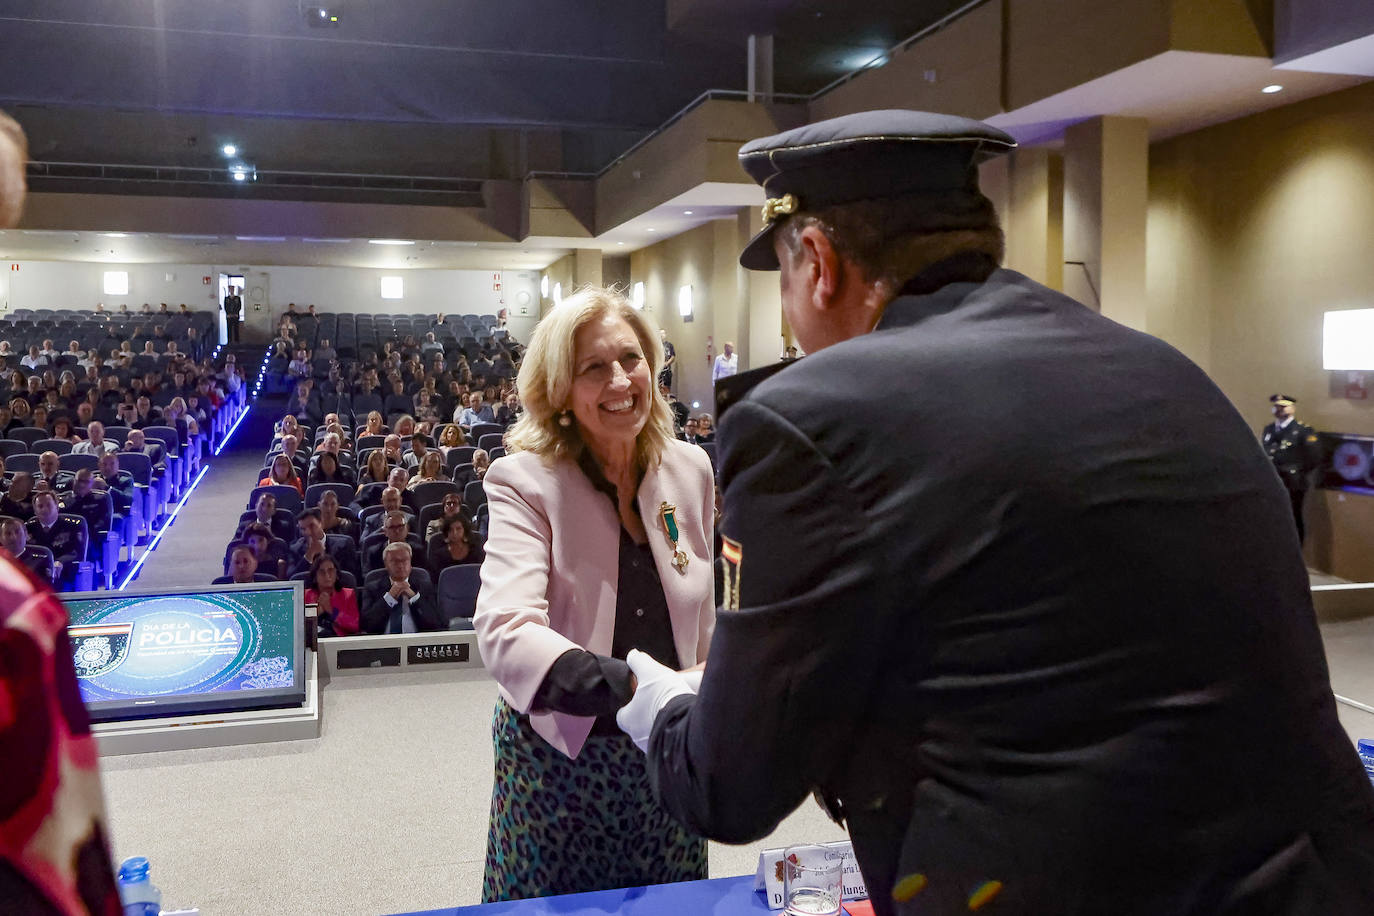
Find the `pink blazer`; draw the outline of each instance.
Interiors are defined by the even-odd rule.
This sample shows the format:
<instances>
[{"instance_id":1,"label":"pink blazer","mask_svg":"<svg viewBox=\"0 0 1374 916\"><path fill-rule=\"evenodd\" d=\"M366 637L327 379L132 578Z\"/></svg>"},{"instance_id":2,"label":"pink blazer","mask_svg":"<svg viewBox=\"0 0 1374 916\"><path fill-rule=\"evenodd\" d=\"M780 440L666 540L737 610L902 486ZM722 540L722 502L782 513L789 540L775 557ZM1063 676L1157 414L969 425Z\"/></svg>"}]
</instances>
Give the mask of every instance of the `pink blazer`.
<instances>
[{"instance_id":1,"label":"pink blazer","mask_svg":"<svg viewBox=\"0 0 1374 916\"><path fill-rule=\"evenodd\" d=\"M570 461L548 461L533 453L520 452L493 461L484 479L491 520L474 621L482 660L497 681L501 695L519 712L529 712L533 729L568 757L578 756L595 719L531 710L536 691L557 658L574 647L609 656L614 632L620 537L620 517L605 494L597 491L580 468ZM714 483L708 456L699 447L675 441L669 443L658 467L647 470L636 496L667 602L679 661L687 667L705 659L715 619L713 555ZM684 572L672 566L673 550L661 519L660 503L673 503L680 534L678 546L690 556Z\"/></svg>"}]
</instances>

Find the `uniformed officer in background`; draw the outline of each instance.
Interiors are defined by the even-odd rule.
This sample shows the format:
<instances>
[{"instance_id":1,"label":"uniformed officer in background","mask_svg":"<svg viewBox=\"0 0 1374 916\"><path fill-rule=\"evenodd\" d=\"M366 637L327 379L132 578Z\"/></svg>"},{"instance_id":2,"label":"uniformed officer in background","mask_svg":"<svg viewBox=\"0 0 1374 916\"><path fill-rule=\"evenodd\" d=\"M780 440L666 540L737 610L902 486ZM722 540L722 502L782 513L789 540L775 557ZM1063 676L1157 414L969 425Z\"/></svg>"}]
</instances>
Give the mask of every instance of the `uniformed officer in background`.
<instances>
[{"instance_id":1,"label":"uniformed officer in background","mask_svg":"<svg viewBox=\"0 0 1374 916\"><path fill-rule=\"evenodd\" d=\"M1274 394L1270 398L1275 421L1263 429L1262 442L1289 495L1300 544L1305 540L1304 500L1312 484L1313 473L1321 465L1322 451L1317 434L1312 427L1300 423L1295 417L1295 398L1282 394Z\"/></svg>"},{"instance_id":2,"label":"uniformed officer in background","mask_svg":"<svg viewBox=\"0 0 1374 916\"><path fill-rule=\"evenodd\" d=\"M1004 246L993 205L978 191L978 163L1015 146L1009 136L975 120L891 110L849 115L746 144L740 160L766 191L765 227L740 257L745 268L781 271L782 308L807 358L718 392L726 593L698 696L685 678L638 652L630 653L639 688L617 719L649 755L649 773L661 802L691 831L736 844L765 836L814 789L845 819L878 914L1209 914L1374 912L1374 793L1339 722L1287 499L1242 418L1204 373L1166 343L1115 323L999 264Z\"/></svg>"}]
</instances>

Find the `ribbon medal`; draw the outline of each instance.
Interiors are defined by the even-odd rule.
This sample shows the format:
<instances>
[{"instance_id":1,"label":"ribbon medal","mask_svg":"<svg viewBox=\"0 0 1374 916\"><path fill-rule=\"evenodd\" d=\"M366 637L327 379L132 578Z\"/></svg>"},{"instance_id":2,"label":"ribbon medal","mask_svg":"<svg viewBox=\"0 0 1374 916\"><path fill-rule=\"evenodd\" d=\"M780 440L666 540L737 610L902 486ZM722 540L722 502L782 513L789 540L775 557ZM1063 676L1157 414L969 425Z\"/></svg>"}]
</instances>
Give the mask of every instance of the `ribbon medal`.
<instances>
[{"instance_id":1,"label":"ribbon medal","mask_svg":"<svg viewBox=\"0 0 1374 916\"><path fill-rule=\"evenodd\" d=\"M674 552L672 563L680 573L685 573L689 559L687 553L678 547L680 534L675 515L677 507L665 501L660 504L659 510L665 531L672 544Z\"/></svg>"}]
</instances>

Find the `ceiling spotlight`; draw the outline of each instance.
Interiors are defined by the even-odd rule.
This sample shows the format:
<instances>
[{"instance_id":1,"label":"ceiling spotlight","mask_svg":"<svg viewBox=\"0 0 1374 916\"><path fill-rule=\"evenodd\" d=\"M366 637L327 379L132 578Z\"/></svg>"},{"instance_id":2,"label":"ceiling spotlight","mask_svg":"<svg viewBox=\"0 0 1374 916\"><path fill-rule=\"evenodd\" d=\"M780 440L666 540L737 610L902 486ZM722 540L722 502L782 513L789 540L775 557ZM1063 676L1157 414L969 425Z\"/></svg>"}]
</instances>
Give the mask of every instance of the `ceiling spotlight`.
<instances>
[{"instance_id":1,"label":"ceiling spotlight","mask_svg":"<svg viewBox=\"0 0 1374 916\"><path fill-rule=\"evenodd\" d=\"M119 232L109 232L105 233L101 233L102 236L108 238L124 238L128 237L127 233Z\"/></svg>"},{"instance_id":2,"label":"ceiling spotlight","mask_svg":"<svg viewBox=\"0 0 1374 916\"><path fill-rule=\"evenodd\" d=\"M413 240L395 239L387 239L369 239L369 244L389 246L408 246L416 244Z\"/></svg>"},{"instance_id":3,"label":"ceiling spotlight","mask_svg":"<svg viewBox=\"0 0 1374 916\"><path fill-rule=\"evenodd\" d=\"M1265 94L1274 94L1282 91L1284 87L1282 85L1272 84L1265 87L1260 91Z\"/></svg>"},{"instance_id":4,"label":"ceiling spotlight","mask_svg":"<svg viewBox=\"0 0 1374 916\"><path fill-rule=\"evenodd\" d=\"M624 241L620 241L616 243L619 246L624 246L626 243Z\"/></svg>"},{"instance_id":5,"label":"ceiling spotlight","mask_svg":"<svg viewBox=\"0 0 1374 916\"><path fill-rule=\"evenodd\" d=\"M694 211L690 210L684 210L684 215L693 215Z\"/></svg>"},{"instance_id":6,"label":"ceiling spotlight","mask_svg":"<svg viewBox=\"0 0 1374 916\"><path fill-rule=\"evenodd\" d=\"M233 144L226 144L221 147L222 154L227 157L232 157L236 155L238 151L237 147Z\"/></svg>"},{"instance_id":7,"label":"ceiling spotlight","mask_svg":"<svg viewBox=\"0 0 1374 916\"><path fill-rule=\"evenodd\" d=\"M253 166L246 164L239 163L232 165L229 169L230 177L236 182L244 182L252 180L256 180L256 172Z\"/></svg>"},{"instance_id":8,"label":"ceiling spotlight","mask_svg":"<svg viewBox=\"0 0 1374 916\"><path fill-rule=\"evenodd\" d=\"M649 228L648 227L647 232L651 233L655 233L657 229L653 228Z\"/></svg>"}]
</instances>

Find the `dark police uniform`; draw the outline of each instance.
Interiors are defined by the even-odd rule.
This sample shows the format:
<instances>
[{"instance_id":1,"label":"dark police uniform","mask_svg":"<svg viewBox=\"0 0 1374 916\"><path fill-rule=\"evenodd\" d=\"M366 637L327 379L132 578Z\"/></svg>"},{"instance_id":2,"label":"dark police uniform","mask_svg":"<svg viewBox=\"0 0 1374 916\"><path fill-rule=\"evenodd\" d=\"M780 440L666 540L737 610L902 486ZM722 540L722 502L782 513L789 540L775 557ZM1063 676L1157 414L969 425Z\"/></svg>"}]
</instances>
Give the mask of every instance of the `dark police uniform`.
<instances>
[{"instance_id":1,"label":"dark police uniform","mask_svg":"<svg viewBox=\"0 0 1374 916\"><path fill-rule=\"evenodd\" d=\"M690 831L736 844L764 836L815 789L844 816L878 914L965 914L978 901L997 914L1374 913L1374 793L1339 722L1286 495L1241 417L1203 372L1166 343L1124 327L1025 277L976 257L955 257L912 278L870 332L792 362L744 393L727 386L719 440L725 594L699 695L674 697L658 711L648 745L649 769L659 799ZM901 112L873 112L814 125L746 146L740 155L773 203L804 213L812 185L835 202L884 195L865 175L905 190L928 171L921 158L947 156L968 173L982 150L1008 148L1010 138L973 121ZM771 251L751 247L745 266L777 267Z\"/></svg>"},{"instance_id":2,"label":"dark police uniform","mask_svg":"<svg viewBox=\"0 0 1374 916\"><path fill-rule=\"evenodd\" d=\"M36 545L50 549L55 562L63 564L57 582L65 590L75 583L79 562L85 557L86 547L82 535L82 527L79 520L67 515L60 514L50 528L45 528L36 517L29 520L26 524L29 541Z\"/></svg>"},{"instance_id":3,"label":"dark police uniform","mask_svg":"<svg viewBox=\"0 0 1374 916\"><path fill-rule=\"evenodd\" d=\"M135 482L133 476L129 472L121 470L115 473L112 479L102 472L97 472L96 476L106 481L107 487L112 500L115 513L121 516L126 515L130 512L135 492Z\"/></svg>"},{"instance_id":4,"label":"dark police uniform","mask_svg":"<svg viewBox=\"0 0 1374 916\"><path fill-rule=\"evenodd\" d=\"M49 585L53 584L53 572L54 568L52 552L45 547L32 544L27 544L24 551L16 558L20 563L31 571L39 580Z\"/></svg>"},{"instance_id":5,"label":"dark police uniform","mask_svg":"<svg viewBox=\"0 0 1374 916\"><path fill-rule=\"evenodd\" d=\"M239 295L231 293L225 297L223 304L226 317L228 343L237 343L240 338L240 326L239 317L242 311L242 300Z\"/></svg>"},{"instance_id":6,"label":"dark police uniform","mask_svg":"<svg viewBox=\"0 0 1374 916\"><path fill-rule=\"evenodd\" d=\"M1303 508L1305 497L1312 484L1313 472L1321 465L1322 451L1316 431L1292 418L1282 429L1277 422L1267 424L1262 433L1262 441L1265 449L1288 492L1300 543L1306 538ZM1269 399L1274 404L1293 404L1296 400L1286 395L1276 394Z\"/></svg>"}]
</instances>

